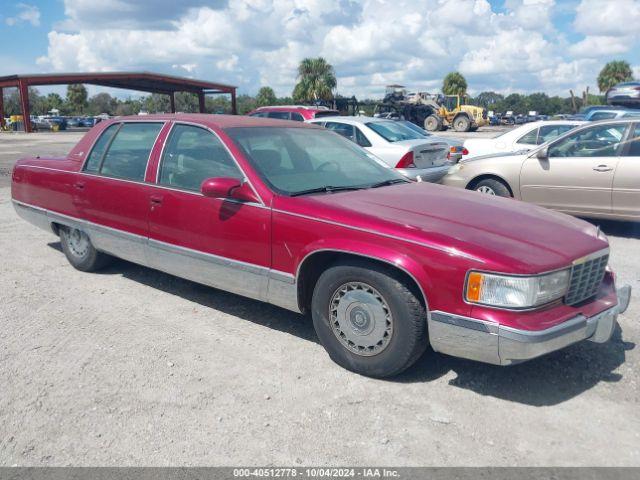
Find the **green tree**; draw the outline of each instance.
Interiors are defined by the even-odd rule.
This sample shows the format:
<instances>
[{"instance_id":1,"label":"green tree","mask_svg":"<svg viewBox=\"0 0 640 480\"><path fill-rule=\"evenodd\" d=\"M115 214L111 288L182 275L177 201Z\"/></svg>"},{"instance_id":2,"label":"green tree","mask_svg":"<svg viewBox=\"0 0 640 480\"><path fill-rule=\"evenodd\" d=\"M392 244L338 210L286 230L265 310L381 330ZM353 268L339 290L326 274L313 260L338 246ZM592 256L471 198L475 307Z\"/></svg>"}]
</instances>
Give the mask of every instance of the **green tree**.
<instances>
[{"instance_id":1,"label":"green tree","mask_svg":"<svg viewBox=\"0 0 640 480\"><path fill-rule=\"evenodd\" d=\"M164 94L153 93L142 100L142 109L150 113L162 113L170 111L170 101L168 95ZM176 104L176 110L178 107Z\"/></svg>"},{"instance_id":2,"label":"green tree","mask_svg":"<svg viewBox=\"0 0 640 480\"><path fill-rule=\"evenodd\" d=\"M452 72L447 74L444 78L443 83L442 90L445 95L464 95L467 90L467 84L466 80L463 75L458 72Z\"/></svg>"},{"instance_id":3,"label":"green tree","mask_svg":"<svg viewBox=\"0 0 640 480\"><path fill-rule=\"evenodd\" d=\"M498 93L491 91L486 91L479 94L474 101L475 104L484 108L489 108L504 99L504 96Z\"/></svg>"},{"instance_id":4,"label":"green tree","mask_svg":"<svg viewBox=\"0 0 640 480\"><path fill-rule=\"evenodd\" d=\"M111 115L115 112L118 103L117 100L107 93L105 92L101 92L91 97L88 101L88 111L93 115L98 115L104 113Z\"/></svg>"},{"instance_id":5,"label":"green tree","mask_svg":"<svg viewBox=\"0 0 640 480\"><path fill-rule=\"evenodd\" d=\"M597 78L598 87L601 92L604 92L619 83L633 80L633 72L628 62L621 60L608 62L602 69Z\"/></svg>"},{"instance_id":6,"label":"green tree","mask_svg":"<svg viewBox=\"0 0 640 480\"><path fill-rule=\"evenodd\" d=\"M298 68L298 81L294 88L292 96L295 102L309 103L316 102L320 100L329 101L333 99L333 91L337 85L337 81L334 69L323 57L316 58L306 58L302 60Z\"/></svg>"},{"instance_id":7,"label":"green tree","mask_svg":"<svg viewBox=\"0 0 640 480\"><path fill-rule=\"evenodd\" d=\"M67 88L67 106L70 114L83 114L87 108L88 104L87 100L88 96L87 90L84 85L80 84L70 84Z\"/></svg>"},{"instance_id":8,"label":"green tree","mask_svg":"<svg viewBox=\"0 0 640 480\"><path fill-rule=\"evenodd\" d=\"M199 112L199 101L197 95L189 92L176 92L175 97L176 112L195 113ZM169 111L170 107L166 110ZM206 101L205 104L206 107Z\"/></svg>"},{"instance_id":9,"label":"green tree","mask_svg":"<svg viewBox=\"0 0 640 480\"><path fill-rule=\"evenodd\" d=\"M265 86L260 88L256 96L256 102L257 106L264 106L273 105L277 103L277 99L274 91L270 86Z\"/></svg>"},{"instance_id":10,"label":"green tree","mask_svg":"<svg viewBox=\"0 0 640 480\"><path fill-rule=\"evenodd\" d=\"M50 93L45 97L47 106L47 111L54 109L56 109L62 112L65 108L65 103L63 98L59 94L55 93Z\"/></svg>"}]
</instances>

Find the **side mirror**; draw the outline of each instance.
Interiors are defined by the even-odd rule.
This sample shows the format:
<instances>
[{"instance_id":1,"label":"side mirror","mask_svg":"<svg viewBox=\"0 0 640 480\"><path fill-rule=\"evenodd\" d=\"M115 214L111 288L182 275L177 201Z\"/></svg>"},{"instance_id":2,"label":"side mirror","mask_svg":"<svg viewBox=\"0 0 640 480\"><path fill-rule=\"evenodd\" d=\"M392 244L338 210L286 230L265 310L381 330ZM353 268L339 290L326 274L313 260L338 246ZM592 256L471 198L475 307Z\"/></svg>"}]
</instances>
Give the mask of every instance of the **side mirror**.
<instances>
[{"instance_id":1,"label":"side mirror","mask_svg":"<svg viewBox=\"0 0 640 480\"><path fill-rule=\"evenodd\" d=\"M205 197L215 198L234 199L249 202L259 202L258 198L247 182L237 178L225 177L217 177L204 180L201 186L201 192Z\"/></svg>"},{"instance_id":2,"label":"side mirror","mask_svg":"<svg viewBox=\"0 0 640 480\"><path fill-rule=\"evenodd\" d=\"M539 150L538 151L536 155L536 156L538 159L539 160L548 160L548 147L546 147Z\"/></svg>"}]
</instances>

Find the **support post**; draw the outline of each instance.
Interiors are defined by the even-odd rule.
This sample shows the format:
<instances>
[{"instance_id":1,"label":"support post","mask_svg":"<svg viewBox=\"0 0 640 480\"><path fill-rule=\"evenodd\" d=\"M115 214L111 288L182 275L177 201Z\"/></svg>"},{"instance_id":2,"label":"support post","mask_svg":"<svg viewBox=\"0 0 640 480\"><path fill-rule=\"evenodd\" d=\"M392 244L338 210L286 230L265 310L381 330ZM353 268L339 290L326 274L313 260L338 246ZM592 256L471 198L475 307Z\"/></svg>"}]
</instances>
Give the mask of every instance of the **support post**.
<instances>
[{"instance_id":1,"label":"support post","mask_svg":"<svg viewBox=\"0 0 640 480\"><path fill-rule=\"evenodd\" d=\"M234 88L231 92L231 113L236 116L237 112L236 91Z\"/></svg>"},{"instance_id":2,"label":"support post","mask_svg":"<svg viewBox=\"0 0 640 480\"><path fill-rule=\"evenodd\" d=\"M0 129L4 129L5 125L4 108L4 97L3 88L0 87Z\"/></svg>"},{"instance_id":3,"label":"support post","mask_svg":"<svg viewBox=\"0 0 640 480\"><path fill-rule=\"evenodd\" d=\"M19 88L21 105L24 125L24 132L28 133L32 132L30 117L28 86L24 80L19 80Z\"/></svg>"},{"instance_id":4,"label":"support post","mask_svg":"<svg viewBox=\"0 0 640 480\"><path fill-rule=\"evenodd\" d=\"M198 94L199 106L199 112L202 113L206 113L205 96L204 92L202 91L201 90Z\"/></svg>"},{"instance_id":5,"label":"support post","mask_svg":"<svg viewBox=\"0 0 640 480\"><path fill-rule=\"evenodd\" d=\"M175 92L173 92L169 94L170 106L170 112L172 113L176 113L175 100Z\"/></svg>"}]
</instances>

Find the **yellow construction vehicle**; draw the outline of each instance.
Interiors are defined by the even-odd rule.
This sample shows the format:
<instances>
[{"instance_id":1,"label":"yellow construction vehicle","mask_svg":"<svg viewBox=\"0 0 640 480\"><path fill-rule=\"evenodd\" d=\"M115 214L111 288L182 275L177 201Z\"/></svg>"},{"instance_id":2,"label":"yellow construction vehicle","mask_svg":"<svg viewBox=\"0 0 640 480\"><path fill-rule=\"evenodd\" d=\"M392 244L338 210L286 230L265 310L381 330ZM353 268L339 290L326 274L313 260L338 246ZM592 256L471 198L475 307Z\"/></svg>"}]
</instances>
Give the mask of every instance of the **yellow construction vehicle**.
<instances>
[{"instance_id":1,"label":"yellow construction vehicle","mask_svg":"<svg viewBox=\"0 0 640 480\"><path fill-rule=\"evenodd\" d=\"M438 131L449 127L460 132L467 132L488 124L487 113L485 109L470 104L467 96L432 94L426 92L408 93L402 85L388 85L384 101L375 108L375 115L380 117L405 119L429 131Z\"/></svg>"}]
</instances>

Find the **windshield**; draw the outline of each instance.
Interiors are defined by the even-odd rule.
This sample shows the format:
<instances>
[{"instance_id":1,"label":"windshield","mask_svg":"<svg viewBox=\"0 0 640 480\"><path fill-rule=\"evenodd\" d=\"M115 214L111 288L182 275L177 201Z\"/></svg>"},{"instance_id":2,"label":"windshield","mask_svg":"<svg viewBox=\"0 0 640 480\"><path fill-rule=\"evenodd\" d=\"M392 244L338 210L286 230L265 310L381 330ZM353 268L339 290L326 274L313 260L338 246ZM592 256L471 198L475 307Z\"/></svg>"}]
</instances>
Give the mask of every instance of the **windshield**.
<instances>
[{"instance_id":1,"label":"windshield","mask_svg":"<svg viewBox=\"0 0 640 480\"><path fill-rule=\"evenodd\" d=\"M324 188L331 190L368 188L378 184L402 182L405 178L375 157L353 143L337 134L323 129L315 129L284 127L239 127L226 129L227 133L242 150L262 179L276 192L288 195L295 195L311 190Z\"/></svg>"},{"instance_id":2,"label":"windshield","mask_svg":"<svg viewBox=\"0 0 640 480\"><path fill-rule=\"evenodd\" d=\"M424 139L424 135L413 130L400 123L393 121L385 121L381 122L370 122L365 125L389 142L396 142L405 140Z\"/></svg>"}]
</instances>

